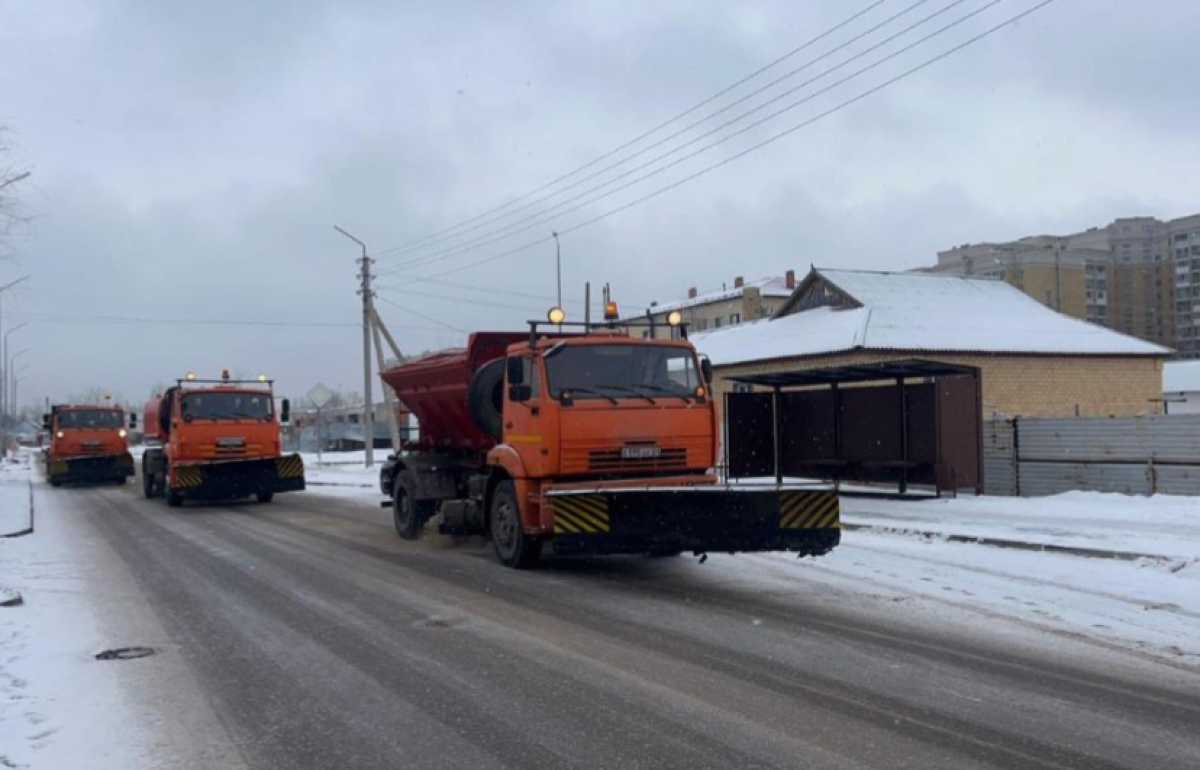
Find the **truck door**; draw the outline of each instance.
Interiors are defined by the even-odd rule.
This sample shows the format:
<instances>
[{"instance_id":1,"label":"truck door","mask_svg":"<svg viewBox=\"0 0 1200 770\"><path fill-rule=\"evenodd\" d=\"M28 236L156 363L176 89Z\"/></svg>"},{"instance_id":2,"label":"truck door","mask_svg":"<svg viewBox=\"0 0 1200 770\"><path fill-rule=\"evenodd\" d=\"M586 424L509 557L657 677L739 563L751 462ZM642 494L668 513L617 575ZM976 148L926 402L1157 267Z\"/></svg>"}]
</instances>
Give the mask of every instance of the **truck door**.
<instances>
[{"instance_id":1,"label":"truck door","mask_svg":"<svg viewBox=\"0 0 1200 770\"><path fill-rule=\"evenodd\" d=\"M508 387L504 404L504 441L520 455L527 473L532 476L540 476L546 474L551 458L552 440L546 433L547 426L544 389L539 368L530 356L521 356L521 383L518 388Z\"/></svg>"}]
</instances>

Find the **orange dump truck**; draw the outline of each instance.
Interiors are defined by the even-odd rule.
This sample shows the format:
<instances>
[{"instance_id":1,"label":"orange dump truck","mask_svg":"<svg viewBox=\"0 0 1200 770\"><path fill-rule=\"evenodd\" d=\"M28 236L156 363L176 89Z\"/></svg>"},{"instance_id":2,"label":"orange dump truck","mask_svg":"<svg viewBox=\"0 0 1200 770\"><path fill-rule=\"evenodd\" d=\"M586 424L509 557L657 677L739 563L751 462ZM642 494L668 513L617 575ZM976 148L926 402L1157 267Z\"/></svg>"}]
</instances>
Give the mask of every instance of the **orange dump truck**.
<instances>
[{"instance_id":1,"label":"orange dump truck","mask_svg":"<svg viewBox=\"0 0 1200 770\"><path fill-rule=\"evenodd\" d=\"M220 379L200 380L192 373L145 405L144 432L147 445L142 462L143 492L147 498L163 496L171 507L181 505L185 499L201 500L230 499L253 496L265 504L278 492L303 490L305 486L303 461L299 454L282 455L280 423L288 421L288 399L282 399L279 416L275 412L272 382L264 377L252 381L232 380L226 370Z\"/></svg>"},{"instance_id":2,"label":"orange dump truck","mask_svg":"<svg viewBox=\"0 0 1200 770\"><path fill-rule=\"evenodd\" d=\"M134 475L134 464L128 449L125 415L121 409L112 406L56 405L43 418L43 426L49 435L49 443L46 453L47 478L53 486L79 481L124 483L128 477ZM130 415L131 428L137 417Z\"/></svg>"},{"instance_id":3,"label":"orange dump truck","mask_svg":"<svg viewBox=\"0 0 1200 770\"><path fill-rule=\"evenodd\" d=\"M839 503L829 488L733 487L721 484L713 470L717 462L717 420L707 360L699 360L682 327L679 340L640 339L616 326L530 322L530 333L480 332L470 335L465 348L442 351L387 369L381 376L419 420L419 439L388 459L381 471L380 484L401 538L416 538L427 520L439 515L443 533L488 535L501 562L518 568L534 563L546 546L557 554L677 553L788 550L810 555L825 554L839 542ZM582 328L578 333L562 333L564 327Z\"/></svg>"}]
</instances>

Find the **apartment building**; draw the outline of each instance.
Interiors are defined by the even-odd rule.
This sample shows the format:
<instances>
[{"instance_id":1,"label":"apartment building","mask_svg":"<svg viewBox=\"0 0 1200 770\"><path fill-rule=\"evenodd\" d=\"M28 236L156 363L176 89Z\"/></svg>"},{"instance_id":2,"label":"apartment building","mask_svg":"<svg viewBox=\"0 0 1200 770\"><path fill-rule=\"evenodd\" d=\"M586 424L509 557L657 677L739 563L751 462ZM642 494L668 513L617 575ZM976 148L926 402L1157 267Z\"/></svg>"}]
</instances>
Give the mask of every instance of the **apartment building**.
<instances>
[{"instance_id":1,"label":"apartment building","mask_svg":"<svg viewBox=\"0 0 1200 770\"><path fill-rule=\"evenodd\" d=\"M735 277L731 286L722 286L721 290L702 293L695 287L689 287L686 300L663 303L654 302L641 314L625 318L652 318L656 326L654 337L664 339L675 335L667 324L667 315L674 310L680 310L690 331L697 332L730 326L771 316L790 297L796 286L795 272L789 269L783 277L769 277L747 282L742 276ZM650 337L649 329L642 336Z\"/></svg>"},{"instance_id":2,"label":"apartment building","mask_svg":"<svg viewBox=\"0 0 1200 770\"><path fill-rule=\"evenodd\" d=\"M938 264L922 271L967 276L1000 278L1055 310L1178 350L1181 356L1200 357L1200 214L1167 221L1149 217L1118 218L1108 225L1072 234L1031 236L1004 243L965 244L938 253Z\"/></svg>"}]
</instances>

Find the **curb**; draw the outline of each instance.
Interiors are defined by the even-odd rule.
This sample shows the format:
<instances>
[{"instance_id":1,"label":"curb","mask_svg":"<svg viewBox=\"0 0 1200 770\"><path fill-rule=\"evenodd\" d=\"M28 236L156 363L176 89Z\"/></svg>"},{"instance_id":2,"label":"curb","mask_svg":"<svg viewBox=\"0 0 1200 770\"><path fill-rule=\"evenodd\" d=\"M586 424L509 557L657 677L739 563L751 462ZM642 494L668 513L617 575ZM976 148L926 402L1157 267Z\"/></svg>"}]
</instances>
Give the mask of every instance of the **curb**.
<instances>
[{"instance_id":1,"label":"curb","mask_svg":"<svg viewBox=\"0 0 1200 770\"><path fill-rule=\"evenodd\" d=\"M1164 562L1178 561L1183 557L1173 557L1155 554L1030 542L991 537L964 535L941 532L863 524L855 524L842 521L841 528L847 530L857 530L887 534L914 535L948 541L1039 552L1059 553L1096 558L1104 558L1131 561L1146 559Z\"/></svg>"}]
</instances>

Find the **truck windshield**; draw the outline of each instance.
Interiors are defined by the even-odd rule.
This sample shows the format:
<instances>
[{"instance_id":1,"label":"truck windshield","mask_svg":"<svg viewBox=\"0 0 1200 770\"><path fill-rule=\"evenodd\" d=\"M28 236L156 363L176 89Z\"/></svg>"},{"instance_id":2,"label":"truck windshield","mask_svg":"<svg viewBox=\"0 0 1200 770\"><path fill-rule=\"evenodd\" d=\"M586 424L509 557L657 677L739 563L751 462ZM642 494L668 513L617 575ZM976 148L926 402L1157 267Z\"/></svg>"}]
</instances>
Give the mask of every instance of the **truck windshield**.
<instances>
[{"instance_id":1,"label":"truck windshield","mask_svg":"<svg viewBox=\"0 0 1200 770\"><path fill-rule=\"evenodd\" d=\"M185 421L200 419L205 420L263 419L271 417L273 412L272 397L264 393L218 392L185 394L182 399L181 413Z\"/></svg>"},{"instance_id":2,"label":"truck windshield","mask_svg":"<svg viewBox=\"0 0 1200 770\"><path fill-rule=\"evenodd\" d=\"M613 344L599 345L565 346L558 349L546 358L548 388L552 397L559 398L564 391L570 391L572 398L629 398L632 394L691 397L700 383L693 353L685 348L662 346Z\"/></svg>"},{"instance_id":3,"label":"truck windshield","mask_svg":"<svg viewBox=\"0 0 1200 770\"><path fill-rule=\"evenodd\" d=\"M123 424L122 413L114 410L69 410L57 412L56 422L59 429L116 429L121 428Z\"/></svg>"}]
</instances>

